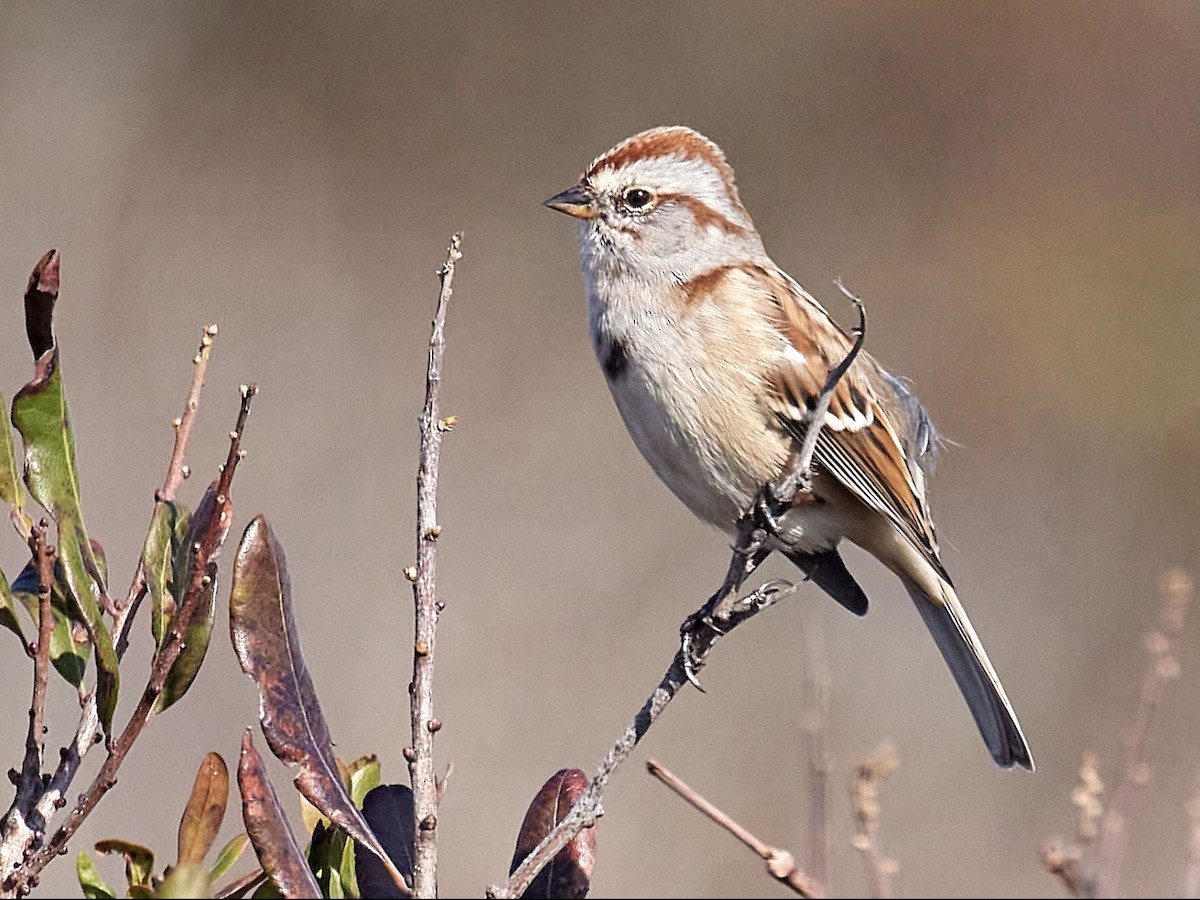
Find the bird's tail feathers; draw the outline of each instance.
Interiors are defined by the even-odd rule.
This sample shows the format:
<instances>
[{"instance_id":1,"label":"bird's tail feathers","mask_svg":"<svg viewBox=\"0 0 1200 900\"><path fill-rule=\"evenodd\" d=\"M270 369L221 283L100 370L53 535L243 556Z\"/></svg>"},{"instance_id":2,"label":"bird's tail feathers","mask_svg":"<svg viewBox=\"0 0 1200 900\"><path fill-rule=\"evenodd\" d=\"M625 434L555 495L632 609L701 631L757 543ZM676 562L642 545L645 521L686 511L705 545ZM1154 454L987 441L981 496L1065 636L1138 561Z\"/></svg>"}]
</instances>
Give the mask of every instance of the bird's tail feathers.
<instances>
[{"instance_id":1,"label":"bird's tail feathers","mask_svg":"<svg viewBox=\"0 0 1200 900\"><path fill-rule=\"evenodd\" d=\"M904 584L950 669L969 707L993 759L1002 769L1018 765L1032 771L1034 763L1028 746L1011 704L989 659L952 586L941 579L937 579L937 594L932 594L912 580L905 578Z\"/></svg>"}]
</instances>

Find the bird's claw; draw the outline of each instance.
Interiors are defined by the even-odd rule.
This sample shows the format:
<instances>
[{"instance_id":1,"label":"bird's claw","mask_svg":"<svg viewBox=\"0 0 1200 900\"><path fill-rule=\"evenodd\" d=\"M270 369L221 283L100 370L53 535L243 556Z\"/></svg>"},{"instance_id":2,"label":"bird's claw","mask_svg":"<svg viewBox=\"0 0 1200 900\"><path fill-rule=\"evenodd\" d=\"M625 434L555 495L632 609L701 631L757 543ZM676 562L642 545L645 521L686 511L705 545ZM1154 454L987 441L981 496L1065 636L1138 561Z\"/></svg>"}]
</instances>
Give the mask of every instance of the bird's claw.
<instances>
[{"instance_id":1,"label":"bird's claw","mask_svg":"<svg viewBox=\"0 0 1200 900\"><path fill-rule=\"evenodd\" d=\"M684 674L689 682L702 693L706 692L698 677L698 673L705 663L703 657L716 639L724 635L724 631L715 624L711 615L702 613L688 617L681 626L681 645L680 650L683 661ZM711 634L701 635L701 629L707 630Z\"/></svg>"}]
</instances>

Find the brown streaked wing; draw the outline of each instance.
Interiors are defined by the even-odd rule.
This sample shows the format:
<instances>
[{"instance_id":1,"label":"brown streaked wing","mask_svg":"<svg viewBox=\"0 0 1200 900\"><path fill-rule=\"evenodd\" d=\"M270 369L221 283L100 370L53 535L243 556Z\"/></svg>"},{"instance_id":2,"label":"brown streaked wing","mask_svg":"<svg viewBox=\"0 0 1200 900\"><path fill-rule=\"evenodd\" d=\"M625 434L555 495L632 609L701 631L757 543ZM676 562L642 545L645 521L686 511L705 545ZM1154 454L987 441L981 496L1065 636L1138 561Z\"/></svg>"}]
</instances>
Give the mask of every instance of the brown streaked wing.
<instances>
[{"instance_id":1,"label":"brown streaked wing","mask_svg":"<svg viewBox=\"0 0 1200 900\"><path fill-rule=\"evenodd\" d=\"M836 386L813 458L869 506L887 517L943 576L933 525L922 488L915 482L901 440L888 413L888 405L880 395L891 388L874 376L877 365L864 351ZM806 412L815 405L829 373L849 352L852 341L817 301L782 271L763 267L754 273L762 282L778 327L796 353L788 354L777 375L771 408L798 437L804 435Z\"/></svg>"}]
</instances>

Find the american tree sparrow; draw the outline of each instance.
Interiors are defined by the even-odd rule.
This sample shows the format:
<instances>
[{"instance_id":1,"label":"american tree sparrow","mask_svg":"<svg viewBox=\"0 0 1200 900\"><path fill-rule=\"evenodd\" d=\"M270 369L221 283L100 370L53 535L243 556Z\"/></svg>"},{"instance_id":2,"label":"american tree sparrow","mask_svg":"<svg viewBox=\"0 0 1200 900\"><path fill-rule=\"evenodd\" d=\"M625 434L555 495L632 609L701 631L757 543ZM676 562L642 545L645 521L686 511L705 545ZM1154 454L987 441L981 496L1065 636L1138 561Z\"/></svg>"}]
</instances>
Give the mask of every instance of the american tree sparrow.
<instances>
[{"instance_id":1,"label":"american tree sparrow","mask_svg":"<svg viewBox=\"0 0 1200 900\"><path fill-rule=\"evenodd\" d=\"M697 516L730 534L765 484L779 477L805 433L806 412L814 407L830 370L846 356L852 342L821 305L771 260L738 194L732 169L715 143L686 127L660 127L636 134L595 159L575 184L545 204L580 220L582 266L588 302L590 336L614 400L636 445L662 480ZM863 351L836 387L816 445L812 494L783 513L769 539L771 547L787 556L815 583L854 614L865 614L869 602L837 551L843 537L871 553L902 580L962 691L991 755L999 766L1033 768L1032 757L1011 705L941 561L927 497L927 483L937 452L938 434L911 389Z\"/></svg>"}]
</instances>

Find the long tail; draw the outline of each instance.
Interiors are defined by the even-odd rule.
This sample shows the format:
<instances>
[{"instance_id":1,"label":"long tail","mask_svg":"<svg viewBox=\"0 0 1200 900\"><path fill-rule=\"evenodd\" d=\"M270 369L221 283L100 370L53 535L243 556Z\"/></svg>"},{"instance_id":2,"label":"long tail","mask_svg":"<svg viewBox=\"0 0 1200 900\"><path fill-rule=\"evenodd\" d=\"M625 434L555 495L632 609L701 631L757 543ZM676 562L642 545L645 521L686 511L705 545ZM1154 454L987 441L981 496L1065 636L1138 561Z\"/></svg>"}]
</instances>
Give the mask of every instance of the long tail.
<instances>
[{"instance_id":1,"label":"long tail","mask_svg":"<svg viewBox=\"0 0 1200 900\"><path fill-rule=\"evenodd\" d=\"M997 765L1006 769L1018 764L1032 772L1034 764L1030 751L1015 714L997 675L952 586L938 578L939 596L932 596L912 580L904 579L904 584L956 680L991 754Z\"/></svg>"}]
</instances>

